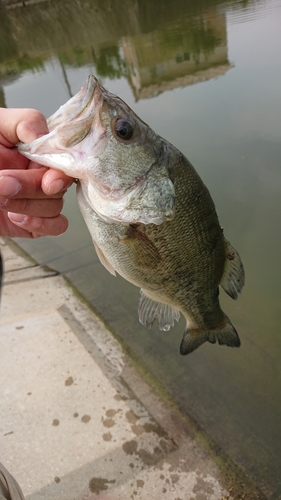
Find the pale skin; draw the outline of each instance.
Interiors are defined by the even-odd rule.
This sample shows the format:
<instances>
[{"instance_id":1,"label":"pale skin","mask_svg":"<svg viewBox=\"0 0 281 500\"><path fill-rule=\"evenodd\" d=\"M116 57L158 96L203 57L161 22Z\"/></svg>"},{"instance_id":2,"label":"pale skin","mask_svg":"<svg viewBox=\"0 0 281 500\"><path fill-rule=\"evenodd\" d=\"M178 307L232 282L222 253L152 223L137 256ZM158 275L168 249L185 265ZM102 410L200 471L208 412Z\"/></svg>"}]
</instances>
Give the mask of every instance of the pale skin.
<instances>
[{"instance_id":1,"label":"pale skin","mask_svg":"<svg viewBox=\"0 0 281 500\"><path fill-rule=\"evenodd\" d=\"M44 167L27 159L20 154L15 146L19 142L30 142L36 138L47 133L48 129L44 115L35 109L11 109L0 108L0 236L34 238L41 236L56 236L66 231L68 224L67 218L61 212L63 205L63 195L70 186L74 179L56 170Z\"/></svg>"}]
</instances>

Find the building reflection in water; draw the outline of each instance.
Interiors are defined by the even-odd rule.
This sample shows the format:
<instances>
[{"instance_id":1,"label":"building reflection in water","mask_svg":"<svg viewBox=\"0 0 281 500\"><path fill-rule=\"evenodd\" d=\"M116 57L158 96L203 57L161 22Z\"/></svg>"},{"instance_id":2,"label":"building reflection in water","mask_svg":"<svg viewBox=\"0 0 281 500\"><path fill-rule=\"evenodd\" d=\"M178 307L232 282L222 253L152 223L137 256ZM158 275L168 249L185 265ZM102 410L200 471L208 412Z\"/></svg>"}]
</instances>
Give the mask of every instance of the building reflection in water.
<instances>
[{"instance_id":1,"label":"building reflection in water","mask_svg":"<svg viewBox=\"0 0 281 500\"><path fill-rule=\"evenodd\" d=\"M163 91L185 86L207 80L224 74L231 67L228 60L227 49L227 42L226 19L225 13L213 7L192 17L187 16L183 19L179 19L167 26L163 30L159 29L148 33L143 33L133 36L121 38L121 46L126 64L128 78L136 99L137 100L154 96Z\"/></svg>"},{"instance_id":2,"label":"building reflection in water","mask_svg":"<svg viewBox=\"0 0 281 500\"><path fill-rule=\"evenodd\" d=\"M15 78L25 71L43 71L45 62L56 55L62 66L79 67L87 65L94 65L97 76L113 78L127 77L136 100L150 97L169 89L186 86L222 75L231 67L228 60L227 45L226 15L222 2L203 2L200 6L195 2L185 2L178 0L172 9L169 2L156 2L124 0L118 9L112 8L110 0L97 0L90 5L86 2L49 2L42 2L25 8L5 9L0 10L0 84L4 84L11 76ZM6 0L6 4L13 4L13 0Z\"/></svg>"}]
</instances>

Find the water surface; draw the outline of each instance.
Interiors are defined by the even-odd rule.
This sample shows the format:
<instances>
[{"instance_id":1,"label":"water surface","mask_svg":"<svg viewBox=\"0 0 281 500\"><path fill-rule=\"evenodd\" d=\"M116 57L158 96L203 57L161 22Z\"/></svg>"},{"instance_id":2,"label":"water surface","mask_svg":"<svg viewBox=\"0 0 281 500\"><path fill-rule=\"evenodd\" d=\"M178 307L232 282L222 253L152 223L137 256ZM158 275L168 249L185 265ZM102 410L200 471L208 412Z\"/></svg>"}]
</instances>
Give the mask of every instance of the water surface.
<instances>
[{"instance_id":1,"label":"water surface","mask_svg":"<svg viewBox=\"0 0 281 500\"><path fill-rule=\"evenodd\" d=\"M222 306L238 330L242 345L236 350L206 344L188 357L180 357L179 347L184 327L183 319L171 332L160 332L155 328L147 330L139 324L137 314L138 290L119 277L114 278L100 264L76 204L74 188L67 193L64 211L70 221L69 230L61 237L17 242L42 264L46 264L63 273L73 282L115 333L132 355L140 359L180 405L257 484L273 500L281 497L281 367L281 313L280 308L281 286L280 256L281 176L280 170L281 146L281 0L225 1L124 1L116 3L105 0L88 2L45 2L22 8L0 10L0 98L2 107L36 107L49 116L84 84L88 74L95 73L109 90L119 95L156 131L180 149L194 165L211 192L226 236L241 254L246 272L246 287L237 303L221 293Z\"/></svg>"}]
</instances>

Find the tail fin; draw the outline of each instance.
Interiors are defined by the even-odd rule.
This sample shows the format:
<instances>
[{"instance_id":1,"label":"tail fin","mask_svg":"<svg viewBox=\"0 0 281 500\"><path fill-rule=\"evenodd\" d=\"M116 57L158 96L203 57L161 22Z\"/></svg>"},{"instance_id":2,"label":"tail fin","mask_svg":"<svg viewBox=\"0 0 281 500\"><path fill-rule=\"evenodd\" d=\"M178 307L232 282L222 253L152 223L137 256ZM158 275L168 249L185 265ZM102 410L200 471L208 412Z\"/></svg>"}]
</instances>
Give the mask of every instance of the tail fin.
<instances>
[{"instance_id":1,"label":"tail fin","mask_svg":"<svg viewBox=\"0 0 281 500\"><path fill-rule=\"evenodd\" d=\"M192 329L194 330L186 330L184 333L180 348L180 352L182 355L186 355L192 352L202 345L203 343L207 341L213 344L217 341L221 345L225 345L231 347L240 347L240 340L237 332L227 316L225 315L223 323L216 328L208 330Z\"/></svg>"}]
</instances>

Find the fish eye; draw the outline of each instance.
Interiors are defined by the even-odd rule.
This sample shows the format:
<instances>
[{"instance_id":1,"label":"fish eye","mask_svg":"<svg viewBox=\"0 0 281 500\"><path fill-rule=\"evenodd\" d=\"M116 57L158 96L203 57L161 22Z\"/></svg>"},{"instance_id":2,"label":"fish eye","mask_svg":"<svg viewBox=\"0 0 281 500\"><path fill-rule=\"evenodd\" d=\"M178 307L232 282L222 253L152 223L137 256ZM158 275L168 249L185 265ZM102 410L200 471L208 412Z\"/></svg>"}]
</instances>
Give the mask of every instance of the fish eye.
<instances>
[{"instance_id":1,"label":"fish eye","mask_svg":"<svg viewBox=\"0 0 281 500\"><path fill-rule=\"evenodd\" d=\"M132 138L134 131L131 122L124 119L118 119L115 124L115 128L117 136L121 138L121 139L128 140Z\"/></svg>"}]
</instances>

